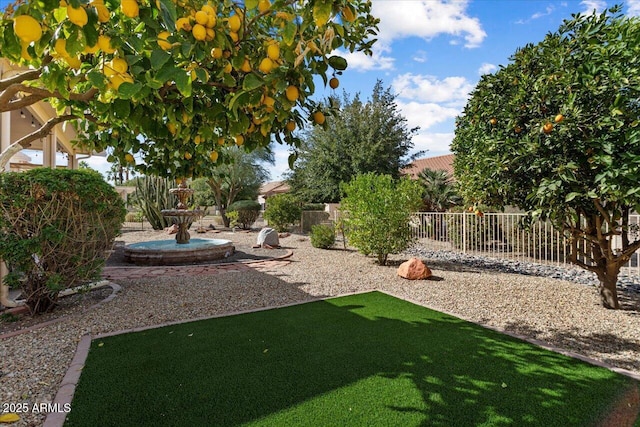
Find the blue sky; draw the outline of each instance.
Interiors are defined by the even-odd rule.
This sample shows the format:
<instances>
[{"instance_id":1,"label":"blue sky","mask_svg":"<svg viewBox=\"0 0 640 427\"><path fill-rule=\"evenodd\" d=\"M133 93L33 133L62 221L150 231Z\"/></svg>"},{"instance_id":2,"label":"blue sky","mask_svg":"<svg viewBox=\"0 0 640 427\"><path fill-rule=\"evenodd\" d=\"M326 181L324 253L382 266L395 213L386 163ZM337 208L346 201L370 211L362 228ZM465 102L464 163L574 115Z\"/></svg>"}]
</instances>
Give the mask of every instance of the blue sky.
<instances>
[{"instance_id":1,"label":"blue sky","mask_svg":"<svg viewBox=\"0 0 640 427\"><path fill-rule=\"evenodd\" d=\"M598 0L373 0L373 14L381 19L378 41L374 46L374 54L371 58L360 54L346 54L350 66L340 78L340 87L335 91L319 86L315 96L320 99L333 93L342 94L343 89L352 96L359 91L363 99L369 96L378 78L397 95L397 103L402 114L407 118L409 127L420 127L420 131L413 139L415 151L425 150L428 157L449 153L449 145L453 137L455 117L462 111L469 93L476 85L481 74L495 71L499 65L508 63L509 58L519 47L540 41L548 32L557 30L563 20L576 13L591 13L595 10L600 11L621 2ZM288 148L276 145L276 165L271 168L271 179L278 180L287 169ZM640 0L626 0L622 11L629 15L640 15ZM93 158L88 163L102 171L108 169L103 159ZM6 5L7 0L0 0L0 5Z\"/></svg>"}]
</instances>

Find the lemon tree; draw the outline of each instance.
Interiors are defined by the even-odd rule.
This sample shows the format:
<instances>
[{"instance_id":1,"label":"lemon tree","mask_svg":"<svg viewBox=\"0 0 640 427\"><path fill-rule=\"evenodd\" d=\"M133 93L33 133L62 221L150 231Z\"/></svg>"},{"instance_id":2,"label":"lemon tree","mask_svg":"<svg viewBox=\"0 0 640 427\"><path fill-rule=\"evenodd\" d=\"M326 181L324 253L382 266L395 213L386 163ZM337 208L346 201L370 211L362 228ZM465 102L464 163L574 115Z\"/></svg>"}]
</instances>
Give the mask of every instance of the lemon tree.
<instances>
[{"instance_id":1,"label":"lemon tree","mask_svg":"<svg viewBox=\"0 0 640 427\"><path fill-rule=\"evenodd\" d=\"M297 146L299 142L292 130L305 124L323 125L331 112L311 99L317 81L328 82L347 68L347 61L335 52L358 51L370 54L379 21L370 14L371 2L360 0L317 0L308 2L289 0L201 1L179 0L26 0L7 7L0 22L0 43L3 57L14 64L18 72L0 82L0 112L20 109L45 99L56 108L59 115L19 141L0 157L0 163L7 161L15 151L29 146L32 141L46 135L60 122L73 121L83 137L81 144L98 151L109 149L113 160L135 167L143 173L179 177L199 176L209 174L213 165L227 160L221 147L235 145L251 151L272 141Z\"/></svg>"},{"instance_id":2,"label":"lemon tree","mask_svg":"<svg viewBox=\"0 0 640 427\"><path fill-rule=\"evenodd\" d=\"M519 49L508 64L494 74L483 76L458 121L452 148L456 155L454 166L459 188L468 203L495 206L513 205L529 213L531 218L548 219L571 240L570 259L576 264L596 274L600 282L599 290L603 306L610 308L619 308L616 286L619 270L640 247L640 233L629 222L629 212L640 211L640 87L640 19L621 16L619 6L599 15L577 16L563 24L557 32L547 35L542 42Z\"/></svg>"}]
</instances>

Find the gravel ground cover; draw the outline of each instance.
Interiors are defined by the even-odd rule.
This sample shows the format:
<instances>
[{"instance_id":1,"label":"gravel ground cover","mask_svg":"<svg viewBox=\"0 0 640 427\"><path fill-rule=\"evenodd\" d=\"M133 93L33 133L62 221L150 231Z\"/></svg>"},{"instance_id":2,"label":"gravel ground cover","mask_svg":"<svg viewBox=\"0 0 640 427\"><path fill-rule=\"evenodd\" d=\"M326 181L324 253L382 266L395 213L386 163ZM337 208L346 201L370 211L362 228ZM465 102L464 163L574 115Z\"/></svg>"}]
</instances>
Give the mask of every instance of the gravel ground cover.
<instances>
[{"instance_id":1,"label":"gravel ground cover","mask_svg":"<svg viewBox=\"0 0 640 427\"><path fill-rule=\"evenodd\" d=\"M66 320L20 335L0 340L0 402L29 406L52 401L74 354L77 343L83 335L104 333L138 327L313 300L318 298L378 289L475 322L531 337L635 373L640 375L640 293L632 287L625 287L622 293L623 309L614 311L602 308L594 286L555 278L541 270L542 276L522 275L455 257L421 255L434 274L431 280L407 281L396 276L396 266L409 257L410 253L392 256L390 266L380 267L373 260L354 251L341 249L325 250L313 248L306 237L294 234L281 240L282 247L294 251L288 265L245 272L118 281L122 289L115 299L94 309L72 313ZM255 242L257 233L221 233L211 237L228 239L247 248ZM128 243L167 237L163 232L125 232L119 239ZM18 425L39 425L46 415L27 411Z\"/></svg>"}]
</instances>

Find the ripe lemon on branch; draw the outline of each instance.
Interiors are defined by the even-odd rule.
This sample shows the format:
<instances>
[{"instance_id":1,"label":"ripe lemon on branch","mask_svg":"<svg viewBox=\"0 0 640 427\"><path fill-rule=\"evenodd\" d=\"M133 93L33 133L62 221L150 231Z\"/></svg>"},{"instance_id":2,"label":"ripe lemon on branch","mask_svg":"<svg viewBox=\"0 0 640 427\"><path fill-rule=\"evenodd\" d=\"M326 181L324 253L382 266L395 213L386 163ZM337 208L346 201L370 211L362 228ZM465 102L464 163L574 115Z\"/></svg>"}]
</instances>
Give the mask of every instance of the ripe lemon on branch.
<instances>
[{"instance_id":1,"label":"ripe lemon on branch","mask_svg":"<svg viewBox=\"0 0 640 427\"><path fill-rule=\"evenodd\" d=\"M42 29L40 25L37 20L29 15L21 15L14 18L13 25L13 29L15 34L22 42L27 44L38 41L42 36Z\"/></svg>"}]
</instances>

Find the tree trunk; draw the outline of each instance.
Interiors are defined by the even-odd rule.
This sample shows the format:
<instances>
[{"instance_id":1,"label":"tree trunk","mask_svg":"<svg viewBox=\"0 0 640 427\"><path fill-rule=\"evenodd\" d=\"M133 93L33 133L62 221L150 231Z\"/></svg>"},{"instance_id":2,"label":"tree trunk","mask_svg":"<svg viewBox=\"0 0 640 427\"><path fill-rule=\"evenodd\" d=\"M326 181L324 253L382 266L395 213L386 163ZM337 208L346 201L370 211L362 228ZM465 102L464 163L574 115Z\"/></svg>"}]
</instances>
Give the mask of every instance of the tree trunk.
<instances>
[{"instance_id":1,"label":"tree trunk","mask_svg":"<svg viewBox=\"0 0 640 427\"><path fill-rule=\"evenodd\" d=\"M607 262L606 266L600 271L596 272L600 283L598 288L602 303L605 308L612 309L619 309L620 307L617 292L617 280L621 264L620 262Z\"/></svg>"}]
</instances>

